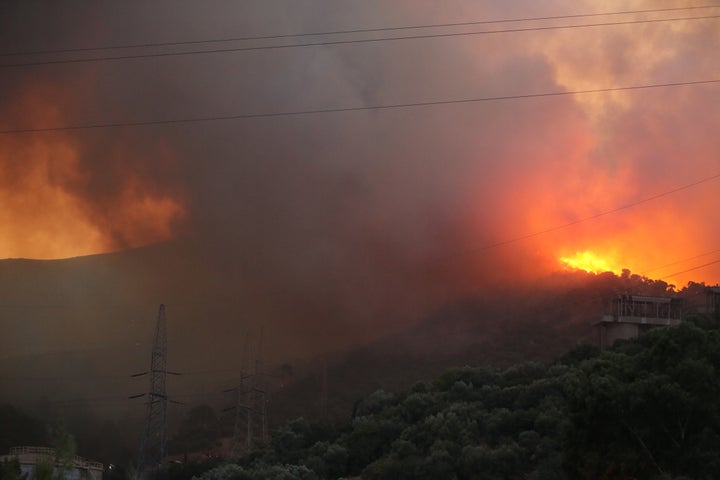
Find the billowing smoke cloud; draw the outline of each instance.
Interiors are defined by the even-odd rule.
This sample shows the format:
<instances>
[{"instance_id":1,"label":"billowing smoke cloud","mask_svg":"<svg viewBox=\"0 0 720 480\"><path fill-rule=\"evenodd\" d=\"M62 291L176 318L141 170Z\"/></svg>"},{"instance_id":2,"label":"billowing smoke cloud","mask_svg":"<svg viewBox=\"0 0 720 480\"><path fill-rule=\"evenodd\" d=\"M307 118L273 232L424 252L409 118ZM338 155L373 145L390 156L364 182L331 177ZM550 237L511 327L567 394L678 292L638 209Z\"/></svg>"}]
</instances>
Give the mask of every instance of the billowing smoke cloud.
<instances>
[{"instance_id":1,"label":"billowing smoke cloud","mask_svg":"<svg viewBox=\"0 0 720 480\"><path fill-rule=\"evenodd\" d=\"M176 186L163 182L165 172L169 170L170 148L159 142L146 141L144 145L129 142L129 138L77 138L59 131L46 134L26 135L3 135L0 139L0 175L2 202L0 209L4 232L0 245L4 257L59 258L98 253L138 246L172 238L174 223L183 217L184 211L181 195ZM20 125L65 125L69 121L65 112L82 99L82 89L38 81L30 81L9 89L11 94L6 98L4 128Z\"/></svg>"},{"instance_id":2,"label":"billowing smoke cloud","mask_svg":"<svg viewBox=\"0 0 720 480\"><path fill-rule=\"evenodd\" d=\"M613 215L497 247L485 248L627 205L718 172L718 111L710 107L720 94L717 85L483 102L436 106L1 136L3 219L8 222L0 256L53 257L110 251L173 239L172 254L151 256L143 272L143 298L203 306L208 327L206 346L239 336L247 324L270 323L281 349L304 352L366 340L406 325L440 304L492 283L541 275L559 267L556 258L591 249L637 272L712 249L718 226L709 220L720 206L712 183ZM3 69L2 129L219 116L505 96L717 78L720 67L712 50L718 38L717 20L618 26L141 59ZM3 6L3 51L136 43L550 15L630 9L621 2L515 2L488 7L469 2L450 2L439 11L433 2L365 2L356 5L306 1L277 4L205 3L201 11L164 1L139 9L123 4L79 9L56 5L39 12L26 4ZM37 253L22 253L29 232L40 230ZM720 271L708 269L697 278L716 282ZM655 8L654 2L633 2L633 9Z\"/></svg>"}]
</instances>

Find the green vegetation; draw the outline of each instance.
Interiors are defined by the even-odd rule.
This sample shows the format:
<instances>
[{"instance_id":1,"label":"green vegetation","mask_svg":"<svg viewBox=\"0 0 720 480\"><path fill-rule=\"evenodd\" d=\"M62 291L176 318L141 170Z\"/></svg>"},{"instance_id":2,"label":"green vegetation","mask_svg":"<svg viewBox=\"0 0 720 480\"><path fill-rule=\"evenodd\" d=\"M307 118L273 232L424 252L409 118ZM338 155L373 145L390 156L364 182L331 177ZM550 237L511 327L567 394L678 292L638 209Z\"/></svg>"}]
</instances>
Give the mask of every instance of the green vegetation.
<instances>
[{"instance_id":1,"label":"green vegetation","mask_svg":"<svg viewBox=\"0 0 720 480\"><path fill-rule=\"evenodd\" d=\"M185 464L173 464L158 476L164 480L234 480L259 479L312 480L360 477L374 480L391 479L581 479L712 479L720 469L720 331L718 317L698 316L681 326L653 329L636 340L619 342L611 349L602 353L590 345L581 345L549 363L528 362L507 368L465 367L448 370L433 381L421 382L398 394L379 390L356 403L351 419L331 426L298 418L274 430L269 448L232 461L214 458ZM6 444L27 438L46 438L58 452L60 464L67 465L75 450L75 442L61 421L43 435L36 421L9 406L1 410L9 425L18 425L15 436L2 439ZM180 452L216 447L218 418L208 406L191 409L182 423L183 441L175 446ZM0 467L0 480L23 480L16 462L4 462ZM38 465L35 477L53 479L52 463ZM117 480L127 475L117 471Z\"/></svg>"},{"instance_id":2,"label":"green vegetation","mask_svg":"<svg viewBox=\"0 0 720 480\"><path fill-rule=\"evenodd\" d=\"M67 431L63 417L58 417L54 426L50 427L49 435L51 440L51 445L55 452L55 480L65 480L68 471L74 468L74 461L76 454L76 442L74 437L71 433Z\"/></svg>"},{"instance_id":3,"label":"green vegetation","mask_svg":"<svg viewBox=\"0 0 720 480\"><path fill-rule=\"evenodd\" d=\"M0 411L3 418L11 428L6 430L7 434L1 435L2 443L9 443L13 442L17 445L42 445L46 439L50 439L50 445L55 453L55 457L40 458L36 461L32 476L33 480L63 480L68 477L68 472L74 468L74 461L76 454L76 442L74 436L67 430L63 417L58 417L53 425L47 427L47 433L42 434L41 423L21 411L10 406L1 406ZM19 462L16 458L0 463L0 480L23 480L27 476L21 474ZM26 442L20 442L15 439L23 440L30 439ZM28 429L23 431L22 426Z\"/></svg>"},{"instance_id":4,"label":"green vegetation","mask_svg":"<svg viewBox=\"0 0 720 480\"><path fill-rule=\"evenodd\" d=\"M0 480L25 480L26 475L22 475L19 461L16 459L6 460L0 461Z\"/></svg>"},{"instance_id":5,"label":"green vegetation","mask_svg":"<svg viewBox=\"0 0 720 480\"><path fill-rule=\"evenodd\" d=\"M33 475L33 480L53 480L54 464L53 459L45 458L37 460L34 468Z\"/></svg>"},{"instance_id":6,"label":"green vegetation","mask_svg":"<svg viewBox=\"0 0 720 480\"><path fill-rule=\"evenodd\" d=\"M603 352L583 344L551 364L527 363L504 369L466 367L449 370L433 382L422 382L400 395L377 391L358 404L350 423L332 427L297 419L276 430L268 450L232 462L210 466L202 473L194 466L193 477L202 480L285 479L330 479L359 476L370 479L631 479L714 478L720 467L720 331L687 324L653 330L634 341L619 342L613 349ZM168 477L182 478L181 467L177 467Z\"/></svg>"},{"instance_id":7,"label":"green vegetation","mask_svg":"<svg viewBox=\"0 0 720 480\"><path fill-rule=\"evenodd\" d=\"M681 326L653 329L636 340L620 342L604 353L585 343L567 352L567 345L588 337L588 311L600 309L601 298L610 298L613 291L636 291L646 294L666 294L673 286L628 274L619 277L609 274L559 280L515 293L511 305L479 299L451 305L405 335L388 339L351 355L328 371L338 395L333 395L333 423L319 423L305 416L276 427L268 447L232 461L214 457L229 434L230 416L219 415L208 405L189 409L167 447L178 458L196 458L203 451L203 460L172 464L159 474L159 480L329 479L346 478L389 479L578 479L716 479L720 463L720 316L697 315ZM64 459L71 458L76 447L86 456L115 464L105 472L106 478L122 480L134 477L131 470L116 465L132 465L133 452L120 446L137 441L134 437L123 438L121 424L106 420L102 425L82 408L69 418L87 420L84 430L73 429L77 444L60 423L53 430L14 407L0 405L0 432L0 445L53 445ZM304 414L313 415L314 397L299 395L302 389L287 389L284 396ZM706 286L691 283L679 293L688 298L700 298ZM18 480L19 470L9 463L2 466L0 480ZM510 368L466 367L446 370L447 365L496 365ZM306 391L316 395L320 377L314 376ZM380 390L367 396L380 385L396 393ZM519 359L538 360L513 365ZM276 402L273 411L283 410Z\"/></svg>"}]
</instances>

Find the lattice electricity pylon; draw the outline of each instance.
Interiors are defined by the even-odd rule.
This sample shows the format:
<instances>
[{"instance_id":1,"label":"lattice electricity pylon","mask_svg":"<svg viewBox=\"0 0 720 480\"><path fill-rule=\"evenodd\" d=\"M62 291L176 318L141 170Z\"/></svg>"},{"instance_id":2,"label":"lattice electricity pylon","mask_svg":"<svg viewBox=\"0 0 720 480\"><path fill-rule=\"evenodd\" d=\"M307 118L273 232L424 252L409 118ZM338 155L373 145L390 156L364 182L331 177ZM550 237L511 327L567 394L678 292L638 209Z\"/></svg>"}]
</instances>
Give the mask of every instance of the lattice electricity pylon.
<instances>
[{"instance_id":1,"label":"lattice electricity pylon","mask_svg":"<svg viewBox=\"0 0 720 480\"><path fill-rule=\"evenodd\" d=\"M328 361L327 354L322 355L321 387L320 410L320 418L322 422L327 422L328 387Z\"/></svg>"},{"instance_id":2,"label":"lattice electricity pylon","mask_svg":"<svg viewBox=\"0 0 720 480\"><path fill-rule=\"evenodd\" d=\"M236 457L240 455L243 451L241 424L244 417L246 428L246 435L245 449L248 453L251 447L250 443L252 434L250 428L250 417L251 413L249 409L248 395L249 391L247 382L250 378L248 371L250 340L249 333L246 333L244 346L242 354L240 384L236 387L235 408L235 417L233 433L233 442L231 450L231 455Z\"/></svg>"},{"instance_id":3,"label":"lattice electricity pylon","mask_svg":"<svg viewBox=\"0 0 720 480\"><path fill-rule=\"evenodd\" d=\"M263 350L263 329L261 326L255 362L255 371L253 377L253 382L251 391L253 402L253 409L256 414L255 416L256 420L259 424L260 436L259 444L262 449L268 444L267 425L267 412L266 383L265 378L268 374L264 371Z\"/></svg>"},{"instance_id":4,"label":"lattice electricity pylon","mask_svg":"<svg viewBox=\"0 0 720 480\"><path fill-rule=\"evenodd\" d=\"M167 405L166 382L166 364L167 346L165 305L160 304L151 356L150 377L150 389L148 395L148 405L145 429L138 458L137 475L140 480L148 478L162 466L165 458L166 450L166 413Z\"/></svg>"},{"instance_id":5,"label":"lattice electricity pylon","mask_svg":"<svg viewBox=\"0 0 720 480\"><path fill-rule=\"evenodd\" d=\"M249 335L246 335L242 358L241 375L239 385L229 389L224 390L225 393L234 392L234 405L223 410L223 412L235 411L235 418L232 445L230 454L236 457L249 452L256 448L263 448L268 444L267 425L267 416L265 382L263 377L269 375L263 371L264 365L262 355L263 330L261 329L255 360L254 373L249 373L250 341ZM244 422L245 432L242 428Z\"/></svg>"}]
</instances>

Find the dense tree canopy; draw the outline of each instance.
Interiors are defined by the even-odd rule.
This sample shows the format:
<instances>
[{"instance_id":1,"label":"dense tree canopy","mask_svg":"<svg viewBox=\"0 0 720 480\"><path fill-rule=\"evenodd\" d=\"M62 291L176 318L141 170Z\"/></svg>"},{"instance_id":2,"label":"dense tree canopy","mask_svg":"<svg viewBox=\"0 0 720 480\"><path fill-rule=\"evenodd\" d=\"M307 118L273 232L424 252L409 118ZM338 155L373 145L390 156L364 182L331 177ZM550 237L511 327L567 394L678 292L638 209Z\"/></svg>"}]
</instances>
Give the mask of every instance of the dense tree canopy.
<instances>
[{"instance_id":1,"label":"dense tree canopy","mask_svg":"<svg viewBox=\"0 0 720 480\"><path fill-rule=\"evenodd\" d=\"M269 450L210 470L197 477L201 480L242 480L246 478L323 479L359 476L370 479L607 479L661 479L684 478L711 479L720 469L720 342L720 332L688 324L653 330L633 341L619 342L613 349L603 352L584 344L550 364L528 363L505 369L463 367L450 370L432 382L422 382L398 395L379 390L359 403L350 422L333 428L298 419L276 430Z\"/></svg>"}]
</instances>

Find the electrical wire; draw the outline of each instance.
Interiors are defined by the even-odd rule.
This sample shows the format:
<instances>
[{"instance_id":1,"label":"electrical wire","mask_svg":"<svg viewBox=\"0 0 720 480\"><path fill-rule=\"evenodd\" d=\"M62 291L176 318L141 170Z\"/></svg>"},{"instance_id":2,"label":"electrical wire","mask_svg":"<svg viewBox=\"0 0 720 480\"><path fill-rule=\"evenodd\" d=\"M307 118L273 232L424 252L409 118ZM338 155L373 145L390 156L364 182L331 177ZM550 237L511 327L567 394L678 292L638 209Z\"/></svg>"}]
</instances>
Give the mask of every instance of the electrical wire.
<instances>
[{"instance_id":1,"label":"electrical wire","mask_svg":"<svg viewBox=\"0 0 720 480\"><path fill-rule=\"evenodd\" d=\"M0 58L14 56L55 54L60 53L78 53L82 52L159 47L165 47L246 41L268 40L314 36L342 35L346 34L369 33L422 29L458 27L510 23L585 18L650 13L658 13L678 11L719 8L720 4L683 7L662 8L639 10L632 10L583 14L562 15L538 17L529 17L510 19L472 21L387 27L367 28L360 28L341 30L284 34L245 36L195 40L164 42L155 42L88 47L38 50L0 53Z\"/></svg>"},{"instance_id":2,"label":"electrical wire","mask_svg":"<svg viewBox=\"0 0 720 480\"><path fill-rule=\"evenodd\" d=\"M128 375L66 375L62 376L52 375L39 376L33 375L28 376L26 375L18 375L14 376L0 375L0 380L7 381L40 381L55 380L70 381L72 380L85 381L89 379L96 380L110 380L115 381L123 379L128 379Z\"/></svg>"},{"instance_id":3,"label":"electrical wire","mask_svg":"<svg viewBox=\"0 0 720 480\"><path fill-rule=\"evenodd\" d=\"M514 33L599 27L683 21L714 19L720 18L720 15L709 15L705 16L664 18L585 24L516 28L501 30L487 30L471 32L457 32L373 38L326 41L290 44L224 48L173 52L151 53L86 58L64 59L0 64L0 68L28 67L45 65L72 64L152 58L228 53L308 47L329 46L396 41L401 41L474 36L507 33Z\"/></svg>"},{"instance_id":4,"label":"electrical wire","mask_svg":"<svg viewBox=\"0 0 720 480\"><path fill-rule=\"evenodd\" d=\"M48 400L49 403L54 404L61 404L84 403L90 403L94 406L100 403L118 403L120 404L129 405L128 399L120 396L114 397L106 397L84 398L80 397L74 398L52 400Z\"/></svg>"},{"instance_id":5,"label":"electrical wire","mask_svg":"<svg viewBox=\"0 0 720 480\"><path fill-rule=\"evenodd\" d=\"M274 112L239 114L219 116L124 122L104 123L36 128L10 129L0 130L0 135L83 130L126 127L172 125L206 122L285 117L364 111L375 111L410 108L429 107L444 105L491 102L548 97L555 97L601 93L641 90L687 86L707 85L720 83L720 79L707 79L703 80L602 88L581 90L500 96L445 100L351 107Z\"/></svg>"},{"instance_id":6,"label":"electrical wire","mask_svg":"<svg viewBox=\"0 0 720 480\"><path fill-rule=\"evenodd\" d=\"M720 259L719 259L700 265L668 275L663 275L662 277L663 279L672 277L693 271L708 267L709 266L720 263Z\"/></svg>"},{"instance_id":7,"label":"electrical wire","mask_svg":"<svg viewBox=\"0 0 720 480\"><path fill-rule=\"evenodd\" d=\"M688 184L627 204L567 223L555 226L542 230L516 237L492 243L452 255L444 257L440 260L449 260L458 257L504 246L570 227L638 206L658 199L720 178L720 172Z\"/></svg>"},{"instance_id":8,"label":"electrical wire","mask_svg":"<svg viewBox=\"0 0 720 480\"><path fill-rule=\"evenodd\" d=\"M718 249L707 252L687 258L679 260L648 270L639 273L644 276L649 273L664 269L665 268L699 258L710 255L720 252L720 249Z\"/></svg>"},{"instance_id":9,"label":"electrical wire","mask_svg":"<svg viewBox=\"0 0 720 480\"><path fill-rule=\"evenodd\" d=\"M504 246L570 227L629 209L715 180L720 179L720 173L716 173L687 184L682 185L678 187L608 210L570 222L527 234L493 243L445 257L439 260L447 261L458 257ZM226 372L235 372L238 370L232 369L222 369L220 370L209 370L185 372L184 375L204 374ZM651 272L665 267L711 254L717 251L716 250L675 262L664 266L651 269L644 272L645 273ZM719 260L696 267L669 275L663 275L662 278L668 278L711 265L720 262ZM40 308L35 306L27 305L26 308ZM15 309L21 306L14 306Z\"/></svg>"}]
</instances>

